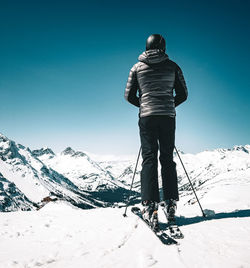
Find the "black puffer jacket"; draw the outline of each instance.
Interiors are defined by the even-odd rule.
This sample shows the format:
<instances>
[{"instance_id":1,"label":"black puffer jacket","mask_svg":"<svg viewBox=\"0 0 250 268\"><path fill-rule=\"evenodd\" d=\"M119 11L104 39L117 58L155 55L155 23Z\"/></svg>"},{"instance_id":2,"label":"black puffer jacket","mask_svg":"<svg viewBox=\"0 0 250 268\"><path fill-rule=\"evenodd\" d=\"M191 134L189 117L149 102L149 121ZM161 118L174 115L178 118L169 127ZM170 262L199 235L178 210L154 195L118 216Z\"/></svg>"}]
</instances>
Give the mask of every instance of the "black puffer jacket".
<instances>
[{"instance_id":1,"label":"black puffer jacket","mask_svg":"<svg viewBox=\"0 0 250 268\"><path fill-rule=\"evenodd\" d=\"M125 92L125 99L134 105L140 108L140 117L143 117L151 115L167 115L173 117L176 115L175 111L175 107L186 100L188 94L186 84L181 69L175 62L171 61L165 53L157 49L144 51L138 58L139 61L132 68L129 75ZM137 96L137 92L139 92L139 97ZM175 97L174 94L174 89L175 91Z\"/></svg>"}]
</instances>

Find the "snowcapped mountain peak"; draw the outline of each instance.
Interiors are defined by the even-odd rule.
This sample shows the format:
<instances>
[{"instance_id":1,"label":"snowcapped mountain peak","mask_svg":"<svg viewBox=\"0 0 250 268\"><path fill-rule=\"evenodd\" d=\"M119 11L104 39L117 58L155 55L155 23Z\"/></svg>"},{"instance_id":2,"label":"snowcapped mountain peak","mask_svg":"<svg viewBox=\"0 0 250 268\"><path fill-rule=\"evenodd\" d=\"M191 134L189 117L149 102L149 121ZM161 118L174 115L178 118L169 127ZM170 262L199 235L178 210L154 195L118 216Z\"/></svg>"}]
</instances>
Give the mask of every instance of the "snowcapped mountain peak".
<instances>
[{"instance_id":1,"label":"snowcapped mountain peak","mask_svg":"<svg viewBox=\"0 0 250 268\"><path fill-rule=\"evenodd\" d=\"M61 154L66 155L71 155L75 154L75 152L71 147L67 147L64 151L63 150Z\"/></svg>"},{"instance_id":2,"label":"snowcapped mountain peak","mask_svg":"<svg viewBox=\"0 0 250 268\"><path fill-rule=\"evenodd\" d=\"M47 147L42 147L44 148L33 150L32 153L35 157L38 157L44 155L49 155L54 156L55 154L52 149L51 149Z\"/></svg>"},{"instance_id":3,"label":"snowcapped mountain peak","mask_svg":"<svg viewBox=\"0 0 250 268\"><path fill-rule=\"evenodd\" d=\"M224 153L232 150L230 149L223 148L219 148L212 151L222 153ZM212 152L210 150L206 150L206 152Z\"/></svg>"},{"instance_id":4,"label":"snowcapped mountain peak","mask_svg":"<svg viewBox=\"0 0 250 268\"><path fill-rule=\"evenodd\" d=\"M250 145L244 145L246 146L241 145L237 146L239 145L233 147L234 152L235 151L242 151L249 154L250 152Z\"/></svg>"},{"instance_id":5,"label":"snowcapped mountain peak","mask_svg":"<svg viewBox=\"0 0 250 268\"><path fill-rule=\"evenodd\" d=\"M31 153L31 151L29 148L15 142L7 137L1 133L0 134L0 159L6 159L4 158L11 159L17 157L21 158L23 157L19 154L19 150L23 150Z\"/></svg>"},{"instance_id":6,"label":"snowcapped mountain peak","mask_svg":"<svg viewBox=\"0 0 250 268\"><path fill-rule=\"evenodd\" d=\"M88 156L84 153L80 151L78 151L74 153L73 156L78 157L84 157Z\"/></svg>"},{"instance_id":7,"label":"snowcapped mountain peak","mask_svg":"<svg viewBox=\"0 0 250 268\"><path fill-rule=\"evenodd\" d=\"M88 156L84 153L80 151L76 151L71 148L72 147L68 147L63 151L62 150L61 155L63 155L75 157L87 157L88 159Z\"/></svg>"},{"instance_id":8,"label":"snowcapped mountain peak","mask_svg":"<svg viewBox=\"0 0 250 268\"><path fill-rule=\"evenodd\" d=\"M0 211L15 211L20 209L23 210L30 210L35 208L33 203L16 187L15 183L9 181L3 176L1 172L0 173Z\"/></svg>"},{"instance_id":9,"label":"snowcapped mountain peak","mask_svg":"<svg viewBox=\"0 0 250 268\"><path fill-rule=\"evenodd\" d=\"M18 150L17 146L15 142L9 139L5 136L2 134L0 134L0 159L9 159L14 158L20 156L18 152Z\"/></svg>"},{"instance_id":10,"label":"snowcapped mountain peak","mask_svg":"<svg viewBox=\"0 0 250 268\"><path fill-rule=\"evenodd\" d=\"M4 142L10 139L7 138L7 137L0 132L0 142Z\"/></svg>"},{"instance_id":11,"label":"snowcapped mountain peak","mask_svg":"<svg viewBox=\"0 0 250 268\"><path fill-rule=\"evenodd\" d=\"M7 138L7 137L0 133L0 146L1 148L5 148L5 149L10 147L14 145L14 142Z\"/></svg>"},{"instance_id":12,"label":"snowcapped mountain peak","mask_svg":"<svg viewBox=\"0 0 250 268\"><path fill-rule=\"evenodd\" d=\"M200 152L202 153L206 152L210 153L212 152L216 152L224 154L228 152L241 152L248 153L249 155L250 151L250 145L236 145L232 148L218 148L211 151L212 150L205 150L204 152Z\"/></svg>"},{"instance_id":13,"label":"snowcapped mountain peak","mask_svg":"<svg viewBox=\"0 0 250 268\"><path fill-rule=\"evenodd\" d=\"M71 148L72 147L68 147L60 154L64 155L68 155L74 157L86 157L88 156L84 153L80 151L76 151Z\"/></svg>"}]
</instances>

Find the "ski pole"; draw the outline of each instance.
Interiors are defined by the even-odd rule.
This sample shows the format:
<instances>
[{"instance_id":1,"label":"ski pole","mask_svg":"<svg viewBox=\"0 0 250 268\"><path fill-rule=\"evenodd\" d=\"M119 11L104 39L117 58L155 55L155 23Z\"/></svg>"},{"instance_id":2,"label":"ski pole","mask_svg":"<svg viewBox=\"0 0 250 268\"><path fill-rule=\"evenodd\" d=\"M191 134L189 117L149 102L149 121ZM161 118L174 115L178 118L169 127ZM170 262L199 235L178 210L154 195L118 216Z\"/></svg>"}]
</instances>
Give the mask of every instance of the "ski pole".
<instances>
[{"instance_id":1,"label":"ski pole","mask_svg":"<svg viewBox=\"0 0 250 268\"><path fill-rule=\"evenodd\" d=\"M179 154L176 148L177 147L174 147L177 154L179 158L185 172L190 184L196 198L202 212L203 217L206 217L206 215L203 210L198 198L192 184L190 179L186 170Z\"/></svg>"},{"instance_id":2,"label":"ski pole","mask_svg":"<svg viewBox=\"0 0 250 268\"><path fill-rule=\"evenodd\" d=\"M130 202L131 192L133 185L136 172L139 159L141 151L141 147L140 146L139 152L138 154L136 163L132 179L132 183L131 183L129 195L125 210L124 214L123 215L124 217L128 216L126 214L128 206Z\"/></svg>"}]
</instances>

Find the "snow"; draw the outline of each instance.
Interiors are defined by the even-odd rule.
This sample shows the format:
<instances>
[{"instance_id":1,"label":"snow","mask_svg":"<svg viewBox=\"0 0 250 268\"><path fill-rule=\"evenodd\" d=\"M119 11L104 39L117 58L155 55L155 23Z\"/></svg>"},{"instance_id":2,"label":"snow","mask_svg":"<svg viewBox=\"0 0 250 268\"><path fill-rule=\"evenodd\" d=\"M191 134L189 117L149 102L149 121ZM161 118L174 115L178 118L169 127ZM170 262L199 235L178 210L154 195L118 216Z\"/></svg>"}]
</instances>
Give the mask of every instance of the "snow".
<instances>
[{"instance_id":1,"label":"snow","mask_svg":"<svg viewBox=\"0 0 250 268\"><path fill-rule=\"evenodd\" d=\"M34 267L66 267L117 268L176 267L200 267L227 268L250 267L250 200L249 196L250 188L250 146L236 146L231 149L220 149L202 152L196 155L180 153L180 154L202 205L208 217L203 219L201 212L179 160L175 155L181 197L178 203L177 220L185 238L179 241L179 245L164 246L147 227L147 226L128 210L127 217L123 218L124 208L97 208L89 210L82 210L65 201L50 202L39 210L10 212L0 212L0 268L15 267L29 268ZM116 159L112 157L102 156L97 163L98 156L94 156L96 161L92 160L86 153L76 152L70 148L62 153L56 155L47 148L36 152L40 157L35 157L29 149L21 145L16 144L0 134L0 152L4 157L0 158L0 171L7 182L14 182L17 187L32 200L39 201L55 189L67 197L72 197L74 201L79 201L78 195L74 195L77 188L71 182L84 189L91 185L93 191L97 186L102 184L112 187L116 185L126 187L131 183L136 157ZM135 180L136 188L139 192L141 158ZM159 210L159 219L164 227L166 220L161 210ZM84 202L91 202L89 192L82 197ZM7 187L7 183L3 183L3 190ZM56 174L53 170L63 174L67 179L60 174Z\"/></svg>"},{"instance_id":2,"label":"snow","mask_svg":"<svg viewBox=\"0 0 250 268\"><path fill-rule=\"evenodd\" d=\"M8 178L9 181L14 182L17 187L31 200L35 202L39 202L44 197L49 195L49 191L38 181L34 179L34 174L28 165L24 166L23 165L21 170L20 167L15 167L9 164L8 164L0 159L0 171L3 175L4 177ZM33 161L32 165L36 166L35 161Z\"/></svg>"},{"instance_id":3,"label":"snow","mask_svg":"<svg viewBox=\"0 0 250 268\"><path fill-rule=\"evenodd\" d=\"M136 159L137 156L132 154L130 155L122 155L104 154L94 154L90 152L87 152L85 151L86 154L92 158L90 159L92 159L97 162L112 161L110 162L115 161L115 162L120 161L118 162L126 161L131 161L131 159Z\"/></svg>"},{"instance_id":4,"label":"snow","mask_svg":"<svg viewBox=\"0 0 250 268\"><path fill-rule=\"evenodd\" d=\"M113 188L117 186L124 187L124 184L120 183L118 180L114 181L112 176L96 162L91 159L85 153L79 152L75 152L72 148L68 148L64 152L54 155L52 158L51 155L44 155L38 158L48 166L52 168L69 179L82 190L89 190L94 191L98 189L98 186L103 185L110 186L108 187ZM68 149L69 153L65 154L65 152Z\"/></svg>"},{"instance_id":5,"label":"snow","mask_svg":"<svg viewBox=\"0 0 250 268\"><path fill-rule=\"evenodd\" d=\"M0 213L0 268L15 267L79 267L104 268L115 267L119 268L136 267L188 267L192 268L199 267L228 267L250 267L250 241L249 237L250 229L250 203L246 193L250 191L249 183L238 187L221 187L219 196L214 190L202 200L202 204L205 209L214 209L216 214L206 219L201 217L201 213L197 204L187 205L182 201L178 203L177 219L185 236L178 245L164 246L143 223L128 210L127 217L123 218L124 208L100 208L88 210L81 210L65 202L51 202L38 211ZM159 218L161 222L166 222L163 213L159 209ZM215 195L220 198L215 199Z\"/></svg>"}]
</instances>

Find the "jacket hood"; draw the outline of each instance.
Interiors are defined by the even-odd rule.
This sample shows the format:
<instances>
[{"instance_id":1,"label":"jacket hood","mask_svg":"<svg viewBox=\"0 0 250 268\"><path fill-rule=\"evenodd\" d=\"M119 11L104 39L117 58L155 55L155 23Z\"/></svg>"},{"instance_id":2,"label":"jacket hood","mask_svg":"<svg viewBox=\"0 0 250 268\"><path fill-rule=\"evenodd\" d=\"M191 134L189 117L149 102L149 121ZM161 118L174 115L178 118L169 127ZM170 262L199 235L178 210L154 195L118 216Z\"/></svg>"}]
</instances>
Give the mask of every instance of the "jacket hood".
<instances>
[{"instance_id":1,"label":"jacket hood","mask_svg":"<svg viewBox=\"0 0 250 268\"><path fill-rule=\"evenodd\" d=\"M167 54L161 50L157 49L151 49L153 50L148 50L143 52L138 58L138 60L147 64L152 64L159 63L168 59L169 58Z\"/></svg>"}]
</instances>

